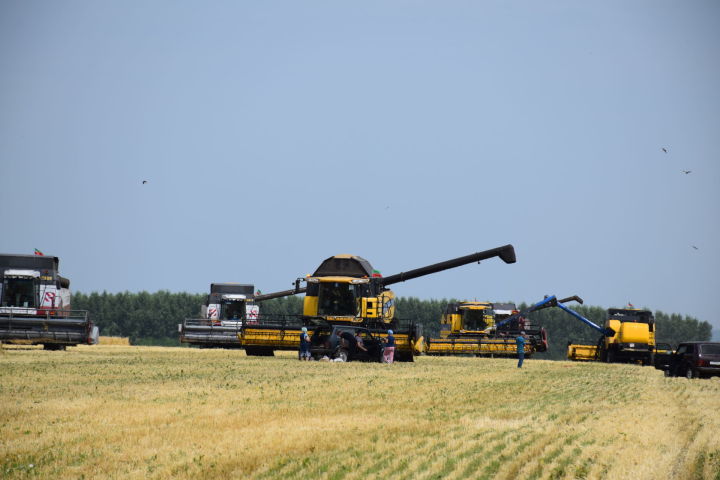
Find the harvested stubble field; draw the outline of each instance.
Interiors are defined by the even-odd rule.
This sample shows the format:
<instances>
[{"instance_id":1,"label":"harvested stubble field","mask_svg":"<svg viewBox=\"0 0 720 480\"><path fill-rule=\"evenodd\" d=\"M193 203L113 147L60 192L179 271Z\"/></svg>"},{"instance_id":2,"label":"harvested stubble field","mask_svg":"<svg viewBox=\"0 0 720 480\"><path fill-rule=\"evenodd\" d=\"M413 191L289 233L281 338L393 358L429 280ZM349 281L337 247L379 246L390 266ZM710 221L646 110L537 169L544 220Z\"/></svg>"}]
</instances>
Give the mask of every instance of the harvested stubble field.
<instances>
[{"instance_id":1,"label":"harvested stubble field","mask_svg":"<svg viewBox=\"0 0 720 480\"><path fill-rule=\"evenodd\" d=\"M615 479L720 478L720 380L665 379L658 370L626 365L583 364L529 360L523 370L515 369L513 360L421 357L413 364L300 363L290 354L272 358L248 358L240 351L148 347L96 346L72 348L63 353L21 348L0 350L0 477L77 478L342 478L351 479L387 477L401 479L458 478L610 478Z\"/></svg>"}]
</instances>

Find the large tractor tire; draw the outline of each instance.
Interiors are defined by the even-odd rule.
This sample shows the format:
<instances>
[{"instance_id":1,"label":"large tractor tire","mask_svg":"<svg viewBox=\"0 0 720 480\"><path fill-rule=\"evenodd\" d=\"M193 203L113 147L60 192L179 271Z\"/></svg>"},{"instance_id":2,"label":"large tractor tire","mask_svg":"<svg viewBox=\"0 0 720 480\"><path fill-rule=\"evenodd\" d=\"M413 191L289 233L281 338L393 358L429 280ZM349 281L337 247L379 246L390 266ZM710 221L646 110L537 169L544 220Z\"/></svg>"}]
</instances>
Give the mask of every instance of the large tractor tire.
<instances>
[{"instance_id":1,"label":"large tractor tire","mask_svg":"<svg viewBox=\"0 0 720 480\"><path fill-rule=\"evenodd\" d=\"M414 362L414 355L410 352L400 352L396 351L394 357L394 361L399 362Z\"/></svg>"},{"instance_id":2,"label":"large tractor tire","mask_svg":"<svg viewBox=\"0 0 720 480\"><path fill-rule=\"evenodd\" d=\"M613 350L609 350L606 352L605 361L608 363L615 363L616 359L616 356L614 351Z\"/></svg>"},{"instance_id":3,"label":"large tractor tire","mask_svg":"<svg viewBox=\"0 0 720 480\"><path fill-rule=\"evenodd\" d=\"M270 347L245 347L245 351L247 356L274 356L274 350Z\"/></svg>"},{"instance_id":4,"label":"large tractor tire","mask_svg":"<svg viewBox=\"0 0 720 480\"><path fill-rule=\"evenodd\" d=\"M336 353L334 357L334 358L342 360L343 362L347 362L349 357L349 353L347 349L341 348Z\"/></svg>"}]
</instances>

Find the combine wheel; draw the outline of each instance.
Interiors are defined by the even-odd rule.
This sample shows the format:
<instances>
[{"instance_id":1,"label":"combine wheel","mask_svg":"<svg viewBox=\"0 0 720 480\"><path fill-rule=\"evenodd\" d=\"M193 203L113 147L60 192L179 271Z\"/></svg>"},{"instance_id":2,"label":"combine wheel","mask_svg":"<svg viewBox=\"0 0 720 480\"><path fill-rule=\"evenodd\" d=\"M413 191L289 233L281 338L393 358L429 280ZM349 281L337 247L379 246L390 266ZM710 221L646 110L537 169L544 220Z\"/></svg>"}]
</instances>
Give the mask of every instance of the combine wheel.
<instances>
[{"instance_id":1,"label":"combine wheel","mask_svg":"<svg viewBox=\"0 0 720 480\"><path fill-rule=\"evenodd\" d=\"M274 349L267 347L245 347L246 355L249 356L274 356Z\"/></svg>"},{"instance_id":2,"label":"combine wheel","mask_svg":"<svg viewBox=\"0 0 720 480\"><path fill-rule=\"evenodd\" d=\"M348 351L344 349L341 349L336 353L335 358L341 359L343 362L347 362L348 360Z\"/></svg>"},{"instance_id":3,"label":"combine wheel","mask_svg":"<svg viewBox=\"0 0 720 480\"><path fill-rule=\"evenodd\" d=\"M649 357L647 359L644 363L644 365L649 366L654 366L655 364L655 355L654 353L650 353Z\"/></svg>"},{"instance_id":4,"label":"combine wheel","mask_svg":"<svg viewBox=\"0 0 720 480\"><path fill-rule=\"evenodd\" d=\"M414 357L412 353L413 352L399 352L395 351L394 361L401 362L414 362Z\"/></svg>"},{"instance_id":5,"label":"combine wheel","mask_svg":"<svg viewBox=\"0 0 720 480\"><path fill-rule=\"evenodd\" d=\"M66 346L65 345L51 344L43 344L43 348L44 350L53 351L62 351L66 350Z\"/></svg>"}]
</instances>

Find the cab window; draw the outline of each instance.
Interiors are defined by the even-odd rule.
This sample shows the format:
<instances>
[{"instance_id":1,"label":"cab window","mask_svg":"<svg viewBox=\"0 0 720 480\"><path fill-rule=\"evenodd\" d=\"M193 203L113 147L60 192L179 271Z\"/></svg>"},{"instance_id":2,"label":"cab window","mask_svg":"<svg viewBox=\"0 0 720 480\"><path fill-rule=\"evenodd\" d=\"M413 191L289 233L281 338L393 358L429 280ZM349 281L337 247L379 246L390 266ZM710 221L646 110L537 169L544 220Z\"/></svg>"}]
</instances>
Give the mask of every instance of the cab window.
<instances>
[{"instance_id":1,"label":"cab window","mask_svg":"<svg viewBox=\"0 0 720 480\"><path fill-rule=\"evenodd\" d=\"M357 313L357 305L355 299L355 285L347 283L335 282L329 282L325 283L321 283L319 287L318 304L318 314L322 315L343 316L355 316Z\"/></svg>"},{"instance_id":2,"label":"cab window","mask_svg":"<svg viewBox=\"0 0 720 480\"><path fill-rule=\"evenodd\" d=\"M710 355L720 355L720 344L705 344L700 346L700 353Z\"/></svg>"},{"instance_id":3,"label":"cab window","mask_svg":"<svg viewBox=\"0 0 720 480\"><path fill-rule=\"evenodd\" d=\"M11 307L15 307L36 308L35 287L35 283L33 279L15 278L5 280L5 285L3 289L2 306Z\"/></svg>"}]
</instances>

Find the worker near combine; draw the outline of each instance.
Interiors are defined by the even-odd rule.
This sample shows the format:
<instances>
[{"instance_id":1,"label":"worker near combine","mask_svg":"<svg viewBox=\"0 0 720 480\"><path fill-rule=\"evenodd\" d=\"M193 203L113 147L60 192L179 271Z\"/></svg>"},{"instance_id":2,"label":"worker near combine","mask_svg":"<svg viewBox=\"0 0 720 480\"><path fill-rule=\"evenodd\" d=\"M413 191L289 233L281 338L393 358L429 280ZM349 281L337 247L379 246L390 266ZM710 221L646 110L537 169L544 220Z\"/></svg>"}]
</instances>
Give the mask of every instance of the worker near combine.
<instances>
[{"instance_id":1,"label":"worker near combine","mask_svg":"<svg viewBox=\"0 0 720 480\"><path fill-rule=\"evenodd\" d=\"M393 335L393 330L387 330L388 335L385 341L385 346L383 352L383 361L386 363L393 363L394 359L395 343L395 339Z\"/></svg>"},{"instance_id":2,"label":"worker near combine","mask_svg":"<svg viewBox=\"0 0 720 480\"><path fill-rule=\"evenodd\" d=\"M355 355L357 352L357 347L358 343L355 336L351 333L347 331L344 331L339 334L340 339L343 341L342 347L343 346L349 351L350 355Z\"/></svg>"},{"instance_id":3,"label":"worker near combine","mask_svg":"<svg viewBox=\"0 0 720 480\"><path fill-rule=\"evenodd\" d=\"M304 361L309 361L311 356L310 353L310 339L307 333L307 327L302 327L300 337L300 341L299 360Z\"/></svg>"},{"instance_id":4,"label":"worker near combine","mask_svg":"<svg viewBox=\"0 0 720 480\"><path fill-rule=\"evenodd\" d=\"M516 342L518 359L518 363L517 368L522 368L525 353L524 350L526 340L525 337L525 332L521 331L519 335L515 338Z\"/></svg>"},{"instance_id":5,"label":"worker near combine","mask_svg":"<svg viewBox=\"0 0 720 480\"><path fill-rule=\"evenodd\" d=\"M357 348L366 352L368 351L366 347L364 346L364 342L362 338L359 333L360 332L356 332L355 337Z\"/></svg>"}]
</instances>

